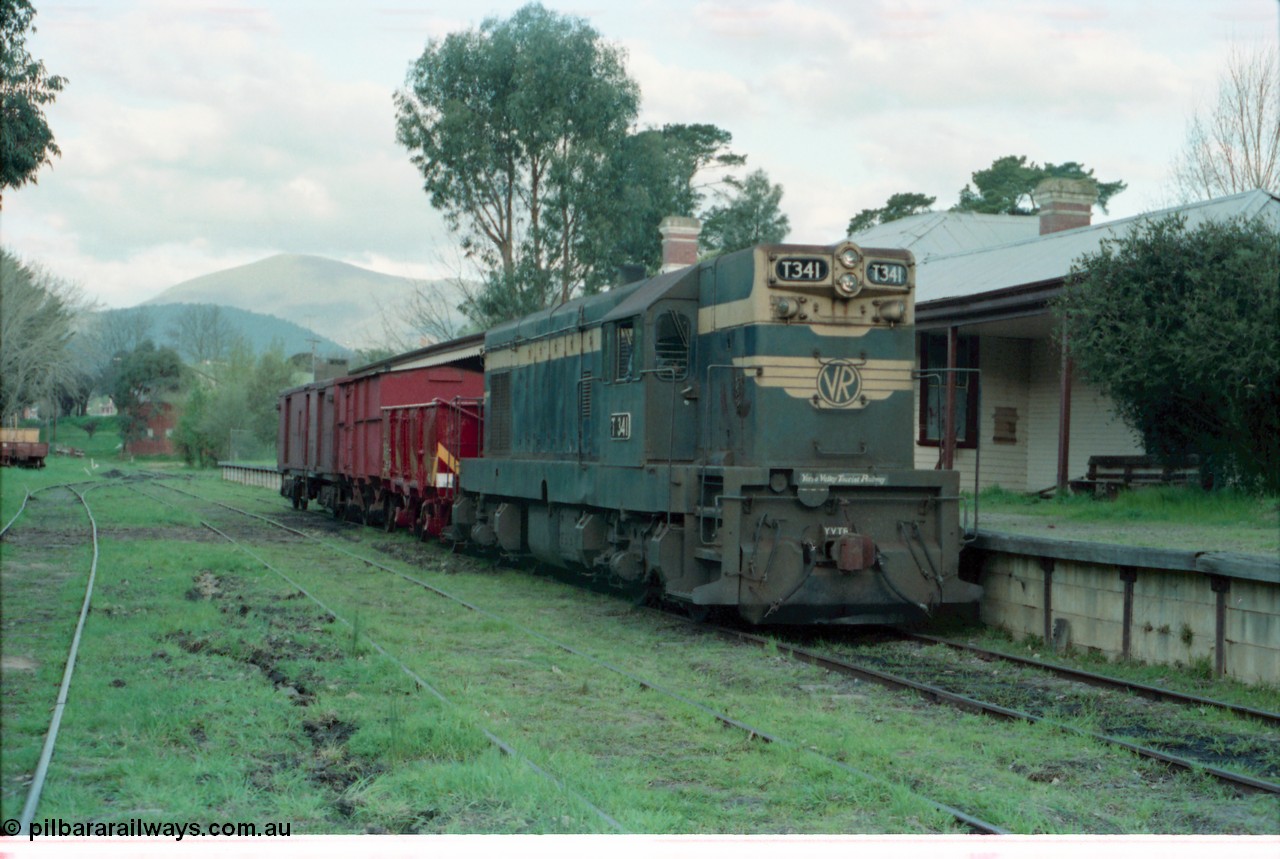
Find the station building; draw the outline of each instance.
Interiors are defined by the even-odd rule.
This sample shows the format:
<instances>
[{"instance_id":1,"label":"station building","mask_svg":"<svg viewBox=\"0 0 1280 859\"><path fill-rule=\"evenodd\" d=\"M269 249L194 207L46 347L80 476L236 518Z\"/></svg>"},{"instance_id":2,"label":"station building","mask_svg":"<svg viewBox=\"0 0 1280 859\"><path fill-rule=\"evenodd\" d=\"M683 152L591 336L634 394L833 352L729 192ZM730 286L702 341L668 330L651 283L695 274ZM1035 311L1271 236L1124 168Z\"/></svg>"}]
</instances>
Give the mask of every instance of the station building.
<instances>
[{"instance_id":1,"label":"station building","mask_svg":"<svg viewBox=\"0 0 1280 859\"><path fill-rule=\"evenodd\" d=\"M1038 189L1039 217L949 212L924 213L872 227L850 237L868 247L903 247L912 250L917 260L916 326L921 380L917 382L916 467L935 468L945 457L945 376L955 376L955 442L953 466L962 472L961 487L972 488L977 467L979 488L997 485L1016 493L1048 490L1085 474L1090 456L1143 454L1142 440L1119 418L1110 400L1073 373L1069 359L1060 347L1050 303L1061 291L1076 259L1097 251L1104 240L1120 238L1145 220L1181 214L1191 230L1202 222L1261 217L1280 226L1280 197L1258 190L1180 206L1098 224L1092 224L1093 189L1088 181L1050 180ZM937 372L951 366L962 372Z\"/></svg>"}]
</instances>

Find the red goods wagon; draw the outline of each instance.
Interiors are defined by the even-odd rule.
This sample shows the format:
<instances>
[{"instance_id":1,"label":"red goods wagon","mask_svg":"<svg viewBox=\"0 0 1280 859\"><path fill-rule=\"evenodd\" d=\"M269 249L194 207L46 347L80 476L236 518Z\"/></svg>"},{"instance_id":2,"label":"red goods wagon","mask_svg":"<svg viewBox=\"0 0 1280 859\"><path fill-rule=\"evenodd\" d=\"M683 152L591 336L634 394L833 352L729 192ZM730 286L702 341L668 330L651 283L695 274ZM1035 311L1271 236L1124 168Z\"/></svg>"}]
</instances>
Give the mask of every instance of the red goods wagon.
<instances>
[{"instance_id":1,"label":"red goods wagon","mask_svg":"<svg viewBox=\"0 0 1280 859\"><path fill-rule=\"evenodd\" d=\"M483 396L483 375L477 372L444 366L437 366L359 375L338 380L335 391L337 468L341 480L337 502L367 523L379 522L393 529L397 517L418 517L431 487L420 486L418 499L404 493L390 482L384 458L384 415L388 409L416 404L476 400Z\"/></svg>"},{"instance_id":2,"label":"red goods wagon","mask_svg":"<svg viewBox=\"0 0 1280 859\"><path fill-rule=\"evenodd\" d=\"M277 463L283 477L281 495L292 498L295 507L303 507L313 498L335 514L394 528L397 521L420 528L449 514L458 458L480 454L480 410L484 389L482 357L483 335L476 334L410 352L355 369L350 375L285 391L280 395ZM387 414L399 409L412 411L416 429L413 443L434 445L411 463L407 446L392 467ZM432 461L426 453L442 450L449 455ZM411 444L407 422L401 431L405 445Z\"/></svg>"},{"instance_id":3,"label":"red goods wagon","mask_svg":"<svg viewBox=\"0 0 1280 859\"><path fill-rule=\"evenodd\" d=\"M381 377L376 374L339 379L335 392L337 456L338 472L361 488L371 481L376 483L381 473L381 403L379 395Z\"/></svg>"},{"instance_id":4,"label":"red goods wagon","mask_svg":"<svg viewBox=\"0 0 1280 859\"><path fill-rule=\"evenodd\" d=\"M388 530L397 527L411 527L424 538L438 536L449 523L460 460L479 456L482 436L482 399L470 397L415 404L387 406L383 408L383 439L384 523Z\"/></svg>"},{"instance_id":5,"label":"red goods wagon","mask_svg":"<svg viewBox=\"0 0 1280 859\"><path fill-rule=\"evenodd\" d=\"M281 394L278 405L279 415L277 446L277 468L286 476L282 483L282 494L293 499L295 507L306 508L309 498L315 498L320 488L337 478L337 464L335 456L334 381L328 380L288 390Z\"/></svg>"}]
</instances>

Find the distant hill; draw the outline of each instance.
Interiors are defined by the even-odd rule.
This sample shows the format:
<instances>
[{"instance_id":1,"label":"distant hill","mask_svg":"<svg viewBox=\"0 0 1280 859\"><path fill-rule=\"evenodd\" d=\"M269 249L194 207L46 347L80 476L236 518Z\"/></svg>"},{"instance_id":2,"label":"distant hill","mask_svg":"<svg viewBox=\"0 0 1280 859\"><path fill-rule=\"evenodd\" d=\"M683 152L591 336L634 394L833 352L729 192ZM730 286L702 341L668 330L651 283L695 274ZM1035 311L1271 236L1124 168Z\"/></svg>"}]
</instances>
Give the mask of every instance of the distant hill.
<instances>
[{"instance_id":1,"label":"distant hill","mask_svg":"<svg viewBox=\"0 0 1280 859\"><path fill-rule=\"evenodd\" d=\"M281 254L252 263L208 274L174 285L143 304L149 306L185 303L212 304L274 316L313 330L346 346L360 348L382 340L381 308L397 307L420 282L407 278L383 274L326 258L304 255Z\"/></svg>"},{"instance_id":2,"label":"distant hill","mask_svg":"<svg viewBox=\"0 0 1280 859\"><path fill-rule=\"evenodd\" d=\"M352 358L352 350L330 339L297 324L274 316L221 305L220 310L223 319L234 332L247 340L255 352L261 353L271 347L274 342L280 342L287 356L311 351L314 344L317 355L323 358ZM179 319L192 305L183 303L175 304L145 305L151 324L149 336L157 345L174 345L171 332L175 330ZM134 308L101 310L101 316L108 317L114 314L134 313Z\"/></svg>"}]
</instances>

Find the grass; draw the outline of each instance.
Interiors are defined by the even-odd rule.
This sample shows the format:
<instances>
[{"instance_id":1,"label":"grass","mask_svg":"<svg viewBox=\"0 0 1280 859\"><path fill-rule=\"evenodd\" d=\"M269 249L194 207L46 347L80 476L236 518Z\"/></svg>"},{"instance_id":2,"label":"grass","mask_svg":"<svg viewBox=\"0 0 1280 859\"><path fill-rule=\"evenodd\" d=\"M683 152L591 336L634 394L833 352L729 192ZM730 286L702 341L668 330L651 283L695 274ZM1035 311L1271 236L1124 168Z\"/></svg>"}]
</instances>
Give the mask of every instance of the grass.
<instances>
[{"instance_id":1,"label":"grass","mask_svg":"<svg viewBox=\"0 0 1280 859\"><path fill-rule=\"evenodd\" d=\"M692 633L613 598L470 560L375 529L348 529L328 539L406 571L494 613L477 614L395 576L281 534L254 550L315 594L351 625L334 620L259 563L197 526L194 513L243 526L245 521L182 498L177 511L115 485L89 494L106 536L97 595L41 815L99 819L291 821L294 832L602 832L610 828L577 797L582 796L637 832L950 832L956 825L917 797L921 792L1024 832L1266 832L1258 801L1232 799L1194 778L1176 778L1038 726L993 724L755 650ZM5 546L4 604L30 606L29 612L5 612L4 653L28 653L38 666L6 671L0 803L7 818L20 806L40 741L70 622L82 592L85 551L72 541L51 560L45 535L77 528L74 511L59 509L52 494L27 513L33 538ZM605 661L786 739L774 745L722 727L701 709L672 700L602 667ZM272 493L222 483L212 474L176 470L196 481L200 492L269 514L288 516L288 503ZM564 790L493 748L483 732L497 734L562 781ZM442 703L376 652L376 641L448 697ZM878 777L865 779L822 760L818 752ZM584 655L571 654L529 633L574 643Z\"/></svg>"},{"instance_id":2,"label":"grass","mask_svg":"<svg viewBox=\"0 0 1280 859\"><path fill-rule=\"evenodd\" d=\"M1130 545L1143 545L1211 551L1231 551L1274 556L1280 553L1280 497L1251 495L1230 490L1208 492L1191 486L1146 487L1120 492L1113 501L1084 494L1056 496L1046 499L993 487L980 492L980 527L984 530L999 530Z\"/></svg>"}]
</instances>

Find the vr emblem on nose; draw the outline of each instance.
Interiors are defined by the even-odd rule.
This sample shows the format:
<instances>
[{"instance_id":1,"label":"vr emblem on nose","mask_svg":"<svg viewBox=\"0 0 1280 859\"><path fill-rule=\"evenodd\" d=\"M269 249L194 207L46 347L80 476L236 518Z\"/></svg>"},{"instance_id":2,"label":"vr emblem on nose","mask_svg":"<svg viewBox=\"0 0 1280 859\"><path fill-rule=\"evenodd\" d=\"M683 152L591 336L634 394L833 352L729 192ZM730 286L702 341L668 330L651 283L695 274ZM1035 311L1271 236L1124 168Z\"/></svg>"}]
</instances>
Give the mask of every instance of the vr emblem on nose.
<instances>
[{"instance_id":1,"label":"vr emblem on nose","mask_svg":"<svg viewBox=\"0 0 1280 859\"><path fill-rule=\"evenodd\" d=\"M824 364L817 375L817 386L818 394L825 403L838 408L848 407L856 401L860 390L861 382L860 375L857 370L850 362L839 360Z\"/></svg>"}]
</instances>

